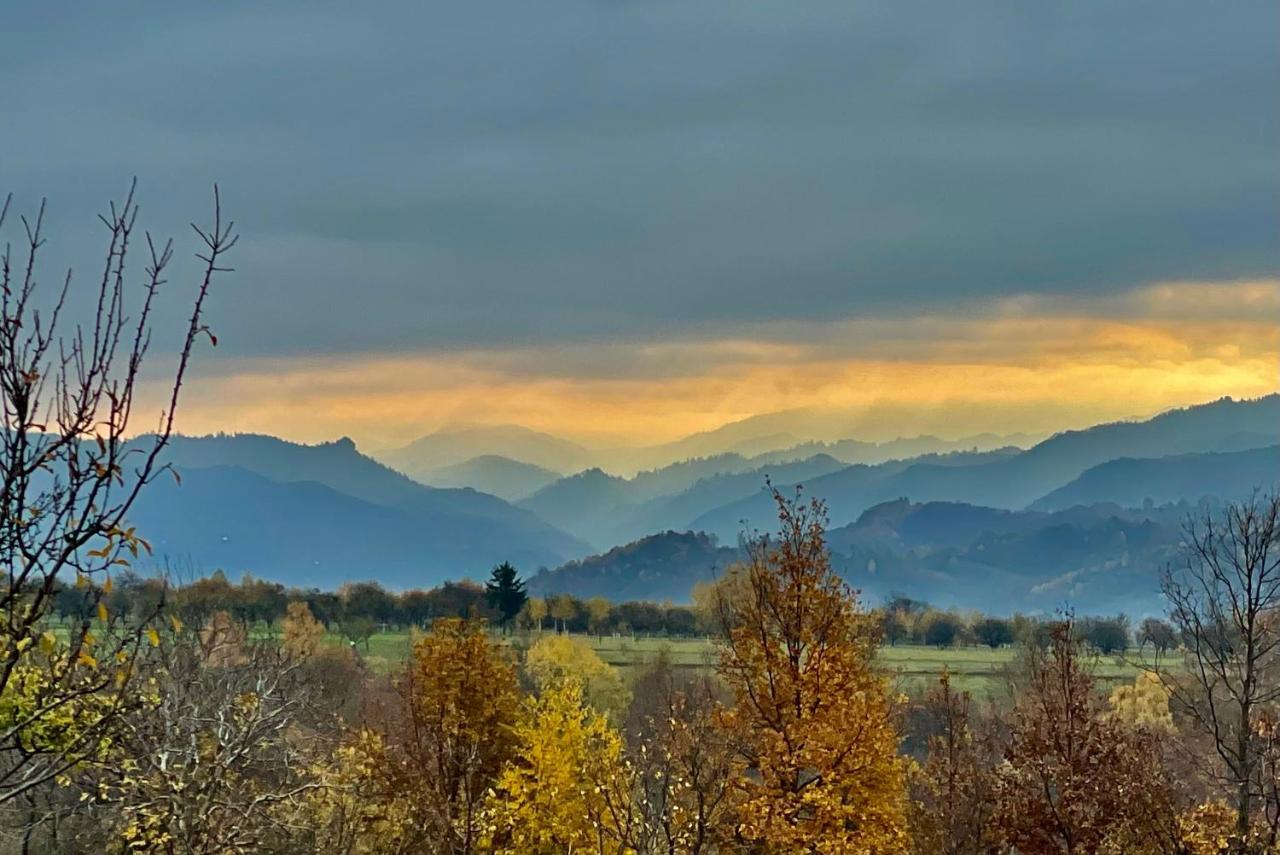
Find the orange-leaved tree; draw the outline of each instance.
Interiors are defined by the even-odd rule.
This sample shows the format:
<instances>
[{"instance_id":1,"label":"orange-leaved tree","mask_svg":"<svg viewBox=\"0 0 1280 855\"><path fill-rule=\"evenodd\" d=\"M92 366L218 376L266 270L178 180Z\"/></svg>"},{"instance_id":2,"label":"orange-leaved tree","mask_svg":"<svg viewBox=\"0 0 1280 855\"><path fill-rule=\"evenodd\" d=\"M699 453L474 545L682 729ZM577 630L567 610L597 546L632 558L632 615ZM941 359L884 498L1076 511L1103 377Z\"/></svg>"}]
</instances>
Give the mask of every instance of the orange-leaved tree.
<instances>
[{"instance_id":1,"label":"orange-leaved tree","mask_svg":"<svg viewBox=\"0 0 1280 855\"><path fill-rule=\"evenodd\" d=\"M855 594L832 569L825 543L826 510L822 502L786 498L774 489L780 525L778 538L760 537L752 542L734 595L719 598L720 626L725 628L718 671L733 695L733 705L721 718L742 767L736 779L743 791L737 832L746 842L773 852L894 853L907 849L905 782L886 680L871 665L878 638L872 618L860 609Z\"/></svg>"},{"instance_id":2,"label":"orange-leaved tree","mask_svg":"<svg viewBox=\"0 0 1280 855\"><path fill-rule=\"evenodd\" d=\"M325 626L316 619L305 602L293 602L288 604L286 613L282 625L282 647L292 658L305 659L313 655L320 648L325 632Z\"/></svg>"},{"instance_id":3,"label":"orange-leaved tree","mask_svg":"<svg viewBox=\"0 0 1280 855\"><path fill-rule=\"evenodd\" d=\"M498 774L515 751L520 699L514 667L506 648L493 642L482 622L441 617L415 643L410 661L397 683L395 701L387 709L371 703L366 713L369 725L352 733L343 745L316 764L312 772L322 785L311 794L296 825L309 831L311 838L300 842L311 851L362 855L428 852L464 855L488 851L481 847L483 812Z\"/></svg>"},{"instance_id":4,"label":"orange-leaved tree","mask_svg":"<svg viewBox=\"0 0 1280 855\"><path fill-rule=\"evenodd\" d=\"M505 649L492 642L482 622L443 618L416 642L410 666L400 685L406 718L404 731L391 739L406 760L406 773L417 796L421 822L427 829L435 852L472 853L477 847L482 801L515 748L514 728L519 718L519 692L514 667Z\"/></svg>"}]
</instances>

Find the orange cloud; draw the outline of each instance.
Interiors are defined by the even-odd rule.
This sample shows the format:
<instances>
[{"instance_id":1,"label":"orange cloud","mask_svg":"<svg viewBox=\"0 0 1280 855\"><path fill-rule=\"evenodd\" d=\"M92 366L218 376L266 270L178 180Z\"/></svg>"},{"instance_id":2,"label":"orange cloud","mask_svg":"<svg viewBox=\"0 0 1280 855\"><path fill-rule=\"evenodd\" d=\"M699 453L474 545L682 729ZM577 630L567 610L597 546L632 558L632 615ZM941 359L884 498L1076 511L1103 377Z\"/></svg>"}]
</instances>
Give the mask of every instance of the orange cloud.
<instances>
[{"instance_id":1,"label":"orange cloud","mask_svg":"<svg viewBox=\"0 0 1280 855\"><path fill-rule=\"evenodd\" d=\"M1254 396L1276 391L1280 384L1280 282L1165 284L1093 301L1025 298L984 306L955 317L869 318L807 324L789 322L698 340L659 342L595 342L448 353L393 354L302 360L245 360L218 376L202 378L188 389L179 420L185 432L262 431L313 442L346 434L372 446L402 443L451 422L513 423L602 444L635 445L666 441L760 413L792 409L893 411L897 420L883 431L906 434L924 430L956 436L977 431L1048 431L1104 419L1140 415L1225 395Z\"/></svg>"}]
</instances>

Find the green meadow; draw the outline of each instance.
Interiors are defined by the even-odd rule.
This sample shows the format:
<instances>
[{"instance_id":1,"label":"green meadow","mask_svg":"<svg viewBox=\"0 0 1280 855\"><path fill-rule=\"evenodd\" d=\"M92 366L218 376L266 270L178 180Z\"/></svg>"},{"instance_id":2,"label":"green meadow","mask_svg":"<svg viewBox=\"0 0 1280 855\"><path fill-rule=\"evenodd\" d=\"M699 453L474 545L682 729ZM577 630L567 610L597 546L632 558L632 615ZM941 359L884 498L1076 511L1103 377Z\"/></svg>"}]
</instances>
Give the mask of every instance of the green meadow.
<instances>
[{"instance_id":1,"label":"green meadow","mask_svg":"<svg viewBox=\"0 0 1280 855\"><path fill-rule=\"evenodd\" d=\"M876 660L891 678L897 690L910 695L918 694L935 681L944 668L952 675L954 685L979 697L996 697L1007 691L1012 672L1017 666L1023 650L1015 645L994 649L983 646L962 646L943 648L911 644L880 647ZM604 661L629 676L638 668L663 655L676 668L714 668L717 655L714 641L704 638L681 638L575 635L587 642ZM366 644L362 642L355 648L373 671L384 673L392 671L409 655L412 634L407 631L389 631L371 636ZM1131 662L1136 650L1125 656L1098 656L1093 663L1093 673L1100 683L1108 685L1132 680L1139 669ZM506 638L514 647L526 648L537 640L538 632L509 634ZM327 640L333 645L347 645L346 640L332 634Z\"/></svg>"}]
</instances>

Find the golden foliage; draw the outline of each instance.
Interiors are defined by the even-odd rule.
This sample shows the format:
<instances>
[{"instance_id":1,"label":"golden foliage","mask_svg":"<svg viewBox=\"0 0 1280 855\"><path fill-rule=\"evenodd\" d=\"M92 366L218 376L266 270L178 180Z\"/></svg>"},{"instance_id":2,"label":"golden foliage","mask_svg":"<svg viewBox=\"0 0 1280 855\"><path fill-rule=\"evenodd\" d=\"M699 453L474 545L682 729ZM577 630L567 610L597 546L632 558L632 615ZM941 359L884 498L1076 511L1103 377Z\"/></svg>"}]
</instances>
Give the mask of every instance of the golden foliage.
<instances>
[{"instance_id":1,"label":"golden foliage","mask_svg":"<svg viewBox=\"0 0 1280 855\"><path fill-rule=\"evenodd\" d=\"M1174 726L1169 704L1170 694L1159 676L1149 672L1138 673L1132 684L1116 686L1109 697L1110 715L1114 720L1135 727L1141 727L1169 733L1173 732Z\"/></svg>"},{"instance_id":2,"label":"golden foliage","mask_svg":"<svg viewBox=\"0 0 1280 855\"><path fill-rule=\"evenodd\" d=\"M305 602L292 602L288 604L282 627L282 645L286 653L295 659L305 659L313 655L319 647L325 634L325 626L315 618Z\"/></svg>"},{"instance_id":3,"label":"golden foliage","mask_svg":"<svg viewBox=\"0 0 1280 855\"><path fill-rule=\"evenodd\" d=\"M824 539L825 509L820 502L788 501L775 492L782 532L776 542L761 539L752 546L740 595L718 603L729 631L721 650L720 673L733 695L735 705L721 717L744 767L737 779L743 793L738 833L747 840L778 852L903 853L907 846L904 764L897 754L898 735L893 727L887 683L871 666L877 638L872 620L859 610L855 595L832 570Z\"/></svg>"},{"instance_id":4,"label":"golden foliage","mask_svg":"<svg viewBox=\"0 0 1280 855\"><path fill-rule=\"evenodd\" d=\"M615 723L619 721L630 700L630 693L617 671L604 662L584 640L567 635L553 635L540 638L531 648L526 657L525 668L538 687L544 690L567 679L573 680L581 686L586 700L598 711L606 715Z\"/></svg>"},{"instance_id":5,"label":"golden foliage","mask_svg":"<svg viewBox=\"0 0 1280 855\"><path fill-rule=\"evenodd\" d=\"M298 824L311 830L313 851L349 855L394 855L415 851L421 836L416 825L411 793L399 787L388 771L395 763L381 734L363 728L356 732L325 761L314 766L312 772L318 786L309 792Z\"/></svg>"},{"instance_id":6,"label":"golden foliage","mask_svg":"<svg viewBox=\"0 0 1280 855\"><path fill-rule=\"evenodd\" d=\"M489 814L489 829L494 852L516 855L547 855L575 852L609 854L627 851L621 842L626 834L628 803L631 788L622 759L622 740L603 715L585 704L582 686L570 677L548 685L539 698L527 702L522 722L515 728L520 748L500 776Z\"/></svg>"},{"instance_id":7,"label":"golden foliage","mask_svg":"<svg viewBox=\"0 0 1280 855\"><path fill-rule=\"evenodd\" d=\"M392 736L403 766L400 777L415 796L419 817L436 852L471 852L480 833L480 814L487 793L516 746L514 728L519 716L519 695L515 671L505 649L492 642L481 621L439 620L414 644L413 659L400 687L405 706L407 733Z\"/></svg>"},{"instance_id":8,"label":"golden foliage","mask_svg":"<svg viewBox=\"0 0 1280 855\"><path fill-rule=\"evenodd\" d=\"M1201 804L1181 814L1176 820L1182 844L1187 855L1223 855L1231 850L1235 834L1237 814L1234 808L1222 801L1214 801Z\"/></svg>"},{"instance_id":9,"label":"golden foliage","mask_svg":"<svg viewBox=\"0 0 1280 855\"><path fill-rule=\"evenodd\" d=\"M545 599L535 597L531 597L526 602L523 611L526 620L529 625L536 626L539 632L542 630L544 621L548 614L548 605Z\"/></svg>"}]
</instances>

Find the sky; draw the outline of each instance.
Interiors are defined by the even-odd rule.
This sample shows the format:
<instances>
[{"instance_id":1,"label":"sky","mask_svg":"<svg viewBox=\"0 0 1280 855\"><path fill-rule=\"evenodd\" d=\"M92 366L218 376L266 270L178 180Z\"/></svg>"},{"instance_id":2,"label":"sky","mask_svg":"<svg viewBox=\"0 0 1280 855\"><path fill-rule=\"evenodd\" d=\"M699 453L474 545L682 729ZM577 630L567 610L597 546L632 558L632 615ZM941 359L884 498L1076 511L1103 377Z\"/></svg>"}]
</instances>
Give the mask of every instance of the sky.
<instances>
[{"instance_id":1,"label":"sky","mask_svg":"<svg viewBox=\"0 0 1280 855\"><path fill-rule=\"evenodd\" d=\"M348 435L370 447L391 447L446 425L516 423L602 446L658 443L765 412L823 410L896 413L888 434L1049 431L1217 398L1260 395L1280 389L1280 13L1273 0L958 4L837 0L619 0L140 3L20 3L4 10L0 44L0 188L24 211L49 198L49 266L91 270L103 237L94 215L138 176L143 226L177 237L183 260L196 249L186 222L206 219L215 180L243 238L210 308L220 347L201 351L178 420L183 431L254 430L312 442ZM159 318L156 353L169 353L192 287L190 260L176 267Z\"/></svg>"}]
</instances>

